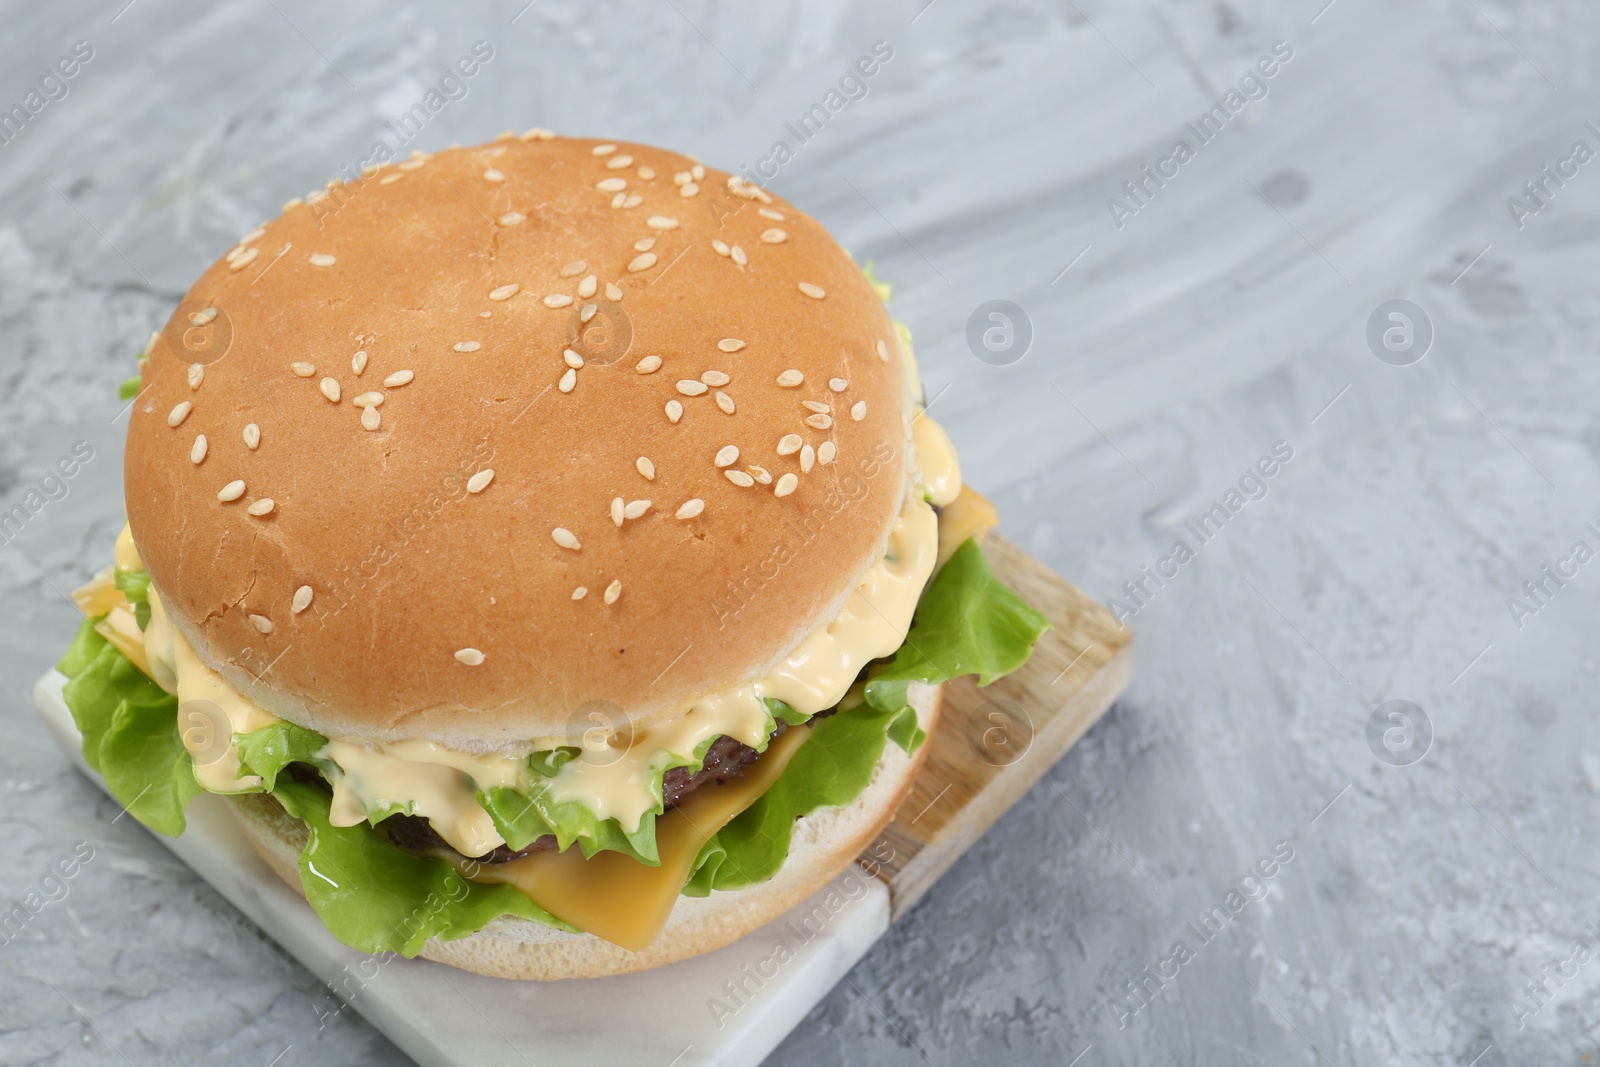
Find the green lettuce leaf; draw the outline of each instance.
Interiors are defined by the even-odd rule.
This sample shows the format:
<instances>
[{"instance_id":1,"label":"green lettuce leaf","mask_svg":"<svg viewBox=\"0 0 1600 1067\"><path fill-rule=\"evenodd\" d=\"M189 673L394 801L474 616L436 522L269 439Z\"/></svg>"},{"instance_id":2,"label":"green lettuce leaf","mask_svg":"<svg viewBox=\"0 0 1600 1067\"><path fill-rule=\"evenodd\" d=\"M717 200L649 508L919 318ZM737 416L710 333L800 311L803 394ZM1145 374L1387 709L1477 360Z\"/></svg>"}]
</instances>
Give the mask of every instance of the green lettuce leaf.
<instances>
[{"instance_id":1,"label":"green lettuce leaf","mask_svg":"<svg viewBox=\"0 0 1600 1067\"><path fill-rule=\"evenodd\" d=\"M847 806L868 784L892 730L906 736L903 720L910 719L911 730L916 730L916 714L910 707L888 711L864 703L817 721L808 740L799 747L775 783L748 808L732 820L703 847L684 893L691 896L706 896L712 889L727 890L746 887L772 878L786 860L796 819L824 807Z\"/></svg>"},{"instance_id":2,"label":"green lettuce leaf","mask_svg":"<svg viewBox=\"0 0 1600 1067\"><path fill-rule=\"evenodd\" d=\"M655 813L646 812L633 833L625 832L615 818L600 818L582 804L573 801L557 802L550 797L548 787L536 781L527 795L506 787L498 787L478 793L478 802L490 815L497 829L512 849L524 848L541 836L554 835L561 851L577 843L587 858L600 851L619 851L651 867L659 864L655 832ZM653 788L659 801L661 794L661 775L657 774Z\"/></svg>"},{"instance_id":3,"label":"green lettuce leaf","mask_svg":"<svg viewBox=\"0 0 1600 1067\"><path fill-rule=\"evenodd\" d=\"M246 734L234 734L233 739L239 755L242 775L254 774L263 777L263 791L275 790L278 775L292 763L312 764L326 771L330 763L318 755L327 744L326 738L319 733L285 721L281 721Z\"/></svg>"},{"instance_id":4,"label":"green lettuce leaf","mask_svg":"<svg viewBox=\"0 0 1600 1067\"><path fill-rule=\"evenodd\" d=\"M184 808L202 790L177 727L177 699L161 689L93 628L94 619L85 619L71 647L56 667L69 678L62 695L83 738L83 756L90 767L101 774L114 797L140 822L161 833L176 836L185 830Z\"/></svg>"},{"instance_id":5,"label":"green lettuce leaf","mask_svg":"<svg viewBox=\"0 0 1600 1067\"><path fill-rule=\"evenodd\" d=\"M150 607L148 601L149 576L147 572L114 568L114 584L134 608L136 622L141 632L147 628L150 617Z\"/></svg>"},{"instance_id":6,"label":"green lettuce leaf","mask_svg":"<svg viewBox=\"0 0 1600 1067\"><path fill-rule=\"evenodd\" d=\"M330 796L315 784L283 778L272 793L290 814L306 822L310 838L298 861L307 899L331 933L345 944L367 953L392 952L413 958L430 938L453 940L470 935L501 915L518 916L571 932L577 929L550 914L513 886L472 882L444 861L418 856L399 850L366 824L335 828L328 820Z\"/></svg>"},{"instance_id":7,"label":"green lettuce leaf","mask_svg":"<svg viewBox=\"0 0 1600 1067\"><path fill-rule=\"evenodd\" d=\"M127 378L120 383L118 389L118 397L122 400L129 400L136 396L142 388L142 373Z\"/></svg>"},{"instance_id":8,"label":"green lettuce leaf","mask_svg":"<svg viewBox=\"0 0 1600 1067\"><path fill-rule=\"evenodd\" d=\"M893 299L893 284L878 278L875 273L873 261L869 259L863 268L863 272L880 300L887 303Z\"/></svg>"}]
</instances>

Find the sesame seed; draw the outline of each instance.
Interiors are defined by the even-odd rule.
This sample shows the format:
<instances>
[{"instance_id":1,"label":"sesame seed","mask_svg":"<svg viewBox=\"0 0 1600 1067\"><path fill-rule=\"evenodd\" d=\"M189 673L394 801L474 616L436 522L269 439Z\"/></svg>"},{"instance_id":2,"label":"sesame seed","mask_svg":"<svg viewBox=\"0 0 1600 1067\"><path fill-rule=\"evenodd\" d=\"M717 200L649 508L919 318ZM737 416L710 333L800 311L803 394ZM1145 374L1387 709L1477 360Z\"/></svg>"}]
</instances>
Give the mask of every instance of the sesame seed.
<instances>
[{"instance_id":1,"label":"sesame seed","mask_svg":"<svg viewBox=\"0 0 1600 1067\"><path fill-rule=\"evenodd\" d=\"M482 176L486 180L495 183L500 183L505 181L505 175L500 171L493 168L489 168L484 171Z\"/></svg>"},{"instance_id":2,"label":"sesame seed","mask_svg":"<svg viewBox=\"0 0 1600 1067\"><path fill-rule=\"evenodd\" d=\"M559 274L562 278L574 277L583 273L587 267L586 261L581 260L569 262L560 269Z\"/></svg>"},{"instance_id":3,"label":"sesame seed","mask_svg":"<svg viewBox=\"0 0 1600 1067\"><path fill-rule=\"evenodd\" d=\"M526 216L522 213L513 211L502 214L497 220L500 225L506 227L515 226L526 220Z\"/></svg>"},{"instance_id":4,"label":"sesame seed","mask_svg":"<svg viewBox=\"0 0 1600 1067\"><path fill-rule=\"evenodd\" d=\"M360 408L381 406L385 398L383 393L375 391L366 391L352 398L352 405Z\"/></svg>"},{"instance_id":5,"label":"sesame seed","mask_svg":"<svg viewBox=\"0 0 1600 1067\"><path fill-rule=\"evenodd\" d=\"M365 350L359 350L353 355L351 364L353 373L358 377L363 373L367 363L368 355Z\"/></svg>"},{"instance_id":6,"label":"sesame seed","mask_svg":"<svg viewBox=\"0 0 1600 1067\"><path fill-rule=\"evenodd\" d=\"M656 175L655 169L647 165L641 165L638 169L637 173L640 178L644 180L653 180Z\"/></svg>"},{"instance_id":7,"label":"sesame seed","mask_svg":"<svg viewBox=\"0 0 1600 1067\"><path fill-rule=\"evenodd\" d=\"M298 614L304 611L311 603L314 596L314 590L309 584L298 587L293 595L291 607L294 614Z\"/></svg>"},{"instance_id":8,"label":"sesame seed","mask_svg":"<svg viewBox=\"0 0 1600 1067\"><path fill-rule=\"evenodd\" d=\"M578 293L579 297L586 299L595 295L598 285L596 276L592 274L583 278L578 287Z\"/></svg>"},{"instance_id":9,"label":"sesame seed","mask_svg":"<svg viewBox=\"0 0 1600 1067\"><path fill-rule=\"evenodd\" d=\"M708 386L718 387L728 385L731 379L725 372L714 370L708 370L702 374L700 380Z\"/></svg>"},{"instance_id":10,"label":"sesame seed","mask_svg":"<svg viewBox=\"0 0 1600 1067\"><path fill-rule=\"evenodd\" d=\"M679 195L684 198L690 198L696 196L700 188L693 181L689 181L679 187Z\"/></svg>"},{"instance_id":11,"label":"sesame seed","mask_svg":"<svg viewBox=\"0 0 1600 1067\"><path fill-rule=\"evenodd\" d=\"M454 351L464 353L468 353L478 351L481 347L480 343L476 341L465 341L456 343L453 347Z\"/></svg>"},{"instance_id":12,"label":"sesame seed","mask_svg":"<svg viewBox=\"0 0 1600 1067\"><path fill-rule=\"evenodd\" d=\"M275 501L271 498L261 498L254 501L246 507L247 513L253 516L264 516L271 513L274 509L275 505Z\"/></svg>"},{"instance_id":13,"label":"sesame seed","mask_svg":"<svg viewBox=\"0 0 1600 1067\"><path fill-rule=\"evenodd\" d=\"M800 450L802 446L802 439L799 434L789 433L780 438L776 447L777 454L781 456L791 455Z\"/></svg>"},{"instance_id":14,"label":"sesame seed","mask_svg":"<svg viewBox=\"0 0 1600 1067\"><path fill-rule=\"evenodd\" d=\"M675 172L674 179L674 185L681 186L692 180L692 173L687 170Z\"/></svg>"},{"instance_id":15,"label":"sesame seed","mask_svg":"<svg viewBox=\"0 0 1600 1067\"><path fill-rule=\"evenodd\" d=\"M674 217L657 216L648 217L646 225L652 229L665 231L677 229L679 225L678 220Z\"/></svg>"},{"instance_id":16,"label":"sesame seed","mask_svg":"<svg viewBox=\"0 0 1600 1067\"><path fill-rule=\"evenodd\" d=\"M641 456L636 461L635 467L641 475L648 480L654 480L655 476L655 468L653 463L649 458Z\"/></svg>"},{"instance_id":17,"label":"sesame seed","mask_svg":"<svg viewBox=\"0 0 1600 1067\"><path fill-rule=\"evenodd\" d=\"M480 493L487 488L494 478L495 472L492 468L487 468L477 472L468 479L467 486L468 492L474 494Z\"/></svg>"},{"instance_id":18,"label":"sesame seed","mask_svg":"<svg viewBox=\"0 0 1600 1067\"><path fill-rule=\"evenodd\" d=\"M675 517L681 520L688 520L699 516L704 510L704 501L699 498L691 498L678 507L675 513Z\"/></svg>"},{"instance_id":19,"label":"sesame seed","mask_svg":"<svg viewBox=\"0 0 1600 1067\"><path fill-rule=\"evenodd\" d=\"M571 348L563 350L563 361L570 367L574 369L583 367L585 362L582 356Z\"/></svg>"},{"instance_id":20,"label":"sesame seed","mask_svg":"<svg viewBox=\"0 0 1600 1067\"><path fill-rule=\"evenodd\" d=\"M776 221L784 221L785 217L781 212L764 207L757 209L760 216Z\"/></svg>"},{"instance_id":21,"label":"sesame seed","mask_svg":"<svg viewBox=\"0 0 1600 1067\"><path fill-rule=\"evenodd\" d=\"M309 256L308 261L312 266L323 267L331 266L335 264L336 258L329 254L315 253Z\"/></svg>"},{"instance_id":22,"label":"sesame seed","mask_svg":"<svg viewBox=\"0 0 1600 1067\"><path fill-rule=\"evenodd\" d=\"M250 249L246 244L241 243L230 250L225 256L225 260L231 264L239 257Z\"/></svg>"},{"instance_id":23,"label":"sesame seed","mask_svg":"<svg viewBox=\"0 0 1600 1067\"><path fill-rule=\"evenodd\" d=\"M291 363L290 368L295 375L303 378L307 378L315 375L315 365L304 361Z\"/></svg>"},{"instance_id":24,"label":"sesame seed","mask_svg":"<svg viewBox=\"0 0 1600 1067\"><path fill-rule=\"evenodd\" d=\"M780 497L790 495L798 487L798 477L792 471L782 475L774 488L774 495Z\"/></svg>"},{"instance_id":25,"label":"sesame seed","mask_svg":"<svg viewBox=\"0 0 1600 1067\"><path fill-rule=\"evenodd\" d=\"M803 383L804 377L803 373L797 369L788 369L778 375L775 382L781 387L788 388L797 387Z\"/></svg>"},{"instance_id":26,"label":"sesame seed","mask_svg":"<svg viewBox=\"0 0 1600 1067\"><path fill-rule=\"evenodd\" d=\"M836 444L832 441L825 441L817 448L817 458L819 463L823 465L828 465L834 460L836 453Z\"/></svg>"},{"instance_id":27,"label":"sesame seed","mask_svg":"<svg viewBox=\"0 0 1600 1067\"><path fill-rule=\"evenodd\" d=\"M832 426L833 421L830 415L822 413L818 413L809 416L804 420L807 425L813 428L821 430L826 430Z\"/></svg>"},{"instance_id":28,"label":"sesame seed","mask_svg":"<svg viewBox=\"0 0 1600 1067\"><path fill-rule=\"evenodd\" d=\"M454 654L454 658L463 665L472 666L481 665L485 660L485 653L475 648L467 647L457 650Z\"/></svg>"},{"instance_id":29,"label":"sesame seed","mask_svg":"<svg viewBox=\"0 0 1600 1067\"><path fill-rule=\"evenodd\" d=\"M608 192L619 192L627 188L627 183L625 179L618 177L610 177L602 180L596 184L596 188L601 191Z\"/></svg>"},{"instance_id":30,"label":"sesame seed","mask_svg":"<svg viewBox=\"0 0 1600 1067\"><path fill-rule=\"evenodd\" d=\"M698 182L704 180L706 171L703 165L695 163L691 169L690 173L693 179Z\"/></svg>"},{"instance_id":31,"label":"sesame seed","mask_svg":"<svg viewBox=\"0 0 1600 1067\"><path fill-rule=\"evenodd\" d=\"M729 481L738 486L747 488L754 484L754 478L750 475L742 471L729 469L723 472Z\"/></svg>"},{"instance_id":32,"label":"sesame seed","mask_svg":"<svg viewBox=\"0 0 1600 1067\"><path fill-rule=\"evenodd\" d=\"M190 457L192 463L198 465L203 461L207 453L208 443L206 436L203 434L198 434L191 448Z\"/></svg>"},{"instance_id":33,"label":"sesame seed","mask_svg":"<svg viewBox=\"0 0 1600 1067\"><path fill-rule=\"evenodd\" d=\"M250 248L238 257L230 262L230 270L236 272L253 262L259 256L259 250L255 248Z\"/></svg>"},{"instance_id":34,"label":"sesame seed","mask_svg":"<svg viewBox=\"0 0 1600 1067\"><path fill-rule=\"evenodd\" d=\"M861 421L865 418L867 411L867 406L865 401L858 401L851 407L850 412L851 416L854 421Z\"/></svg>"},{"instance_id":35,"label":"sesame seed","mask_svg":"<svg viewBox=\"0 0 1600 1067\"><path fill-rule=\"evenodd\" d=\"M736 462L739 456L739 449L733 445L727 445L719 449L714 459L715 465L720 468L727 467Z\"/></svg>"},{"instance_id":36,"label":"sesame seed","mask_svg":"<svg viewBox=\"0 0 1600 1067\"><path fill-rule=\"evenodd\" d=\"M258 424L250 423L243 428L242 436L245 444L252 451L257 449L259 445L261 436Z\"/></svg>"},{"instance_id":37,"label":"sesame seed","mask_svg":"<svg viewBox=\"0 0 1600 1067\"><path fill-rule=\"evenodd\" d=\"M614 497L610 504L610 515L614 525L620 528L624 524L625 518L625 503L622 497Z\"/></svg>"},{"instance_id":38,"label":"sesame seed","mask_svg":"<svg viewBox=\"0 0 1600 1067\"><path fill-rule=\"evenodd\" d=\"M563 373L558 381L558 390L563 393L571 393L575 387L576 381L576 373L575 369L569 367Z\"/></svg>"},{"instance_id":39,"label":"sesame seed","mask_svg":"<svg viewBox=\"0 0 1600 1067\"><path fill-rule=\"evenodd\" d=\"M411 159L398 164L399 170L405 171L409 171L417 169L424 165L426 161L425 159Z\"/></svg>"},{"instance_id":40,"label":"sesame seed","mask_svg":"<svg viewBox=\"0 0 1600 1067\"><path fill-rule=\"evenodd\" d=\"M544 297L543 302L547 308L557 309L570 306L574 301L572 296L564 294L552 294Z\"/></svg>"},{"instance_id":41,"label":"sesame seed","mask_svg":"<svg viewBox=\"0 0 1600 1067\"><path fill-rule=\"evenodd\" d=\"M641 374L647 374L652 373L659 369L662 365L662 358L658 355L649 355L640 360L636 365L636 371Z\"/></svg>"},{"instance_id":42,"label":"sesame seed","mask_svg":"<svg viewBox=\"0 0 1600 1067\"><path fill-rule=\"evenodd\" d=\"M260 614L250 614L248 618L253 627L259 632L263 634L267 634L271 633L273 629L273 625L270 619Z\"/></svg>"},{"instance_id":43,"label":"sesame seed","mask_svg":"<svg viewBox=\"0 0 1600 1067\"><path fill-rule=\"evenodd\" d=\"M514 139L516 136L513 130L502 130L495 135L495 141L504 141Z\"/></svg>"},{"instance_id":44,"label":"sesame seed","mask_svg":"<svg viewBox=\"0 0 1600 1067\"><path fill-rule=\"evenodd\" d=\"M676 388L679 393L688 396L697 396L702 395L707 392L707 386L699 381L686 379L676 382Z\"/></svg>"},{"instance_id":45,"label":"sesame seed","mask_svg":"<svg viewBox=\"0 0 1600 1067\"><path fill-rule=\"evenodd\" d=\"M341 395L340 383L331 377L323 377L319 383L319 388L325 398L331 402L337 403Z\"/></svg>"},{"instance_id":46,"label":"sesame seed","mask_svg":"<svg viewBox=\"0 0 1600 1067\"><path fill-rule=\"evenodd\" d=\"M748 261L747 253L738 245L733 245L730 250L730 257L736 264L742 267L747 265Z\"/></svg>"},{"instance_id":47,"label":"sesame seed","mask_svg":"<svg viewBox=\"0 0 1600 1067\"><path fill-rule=\"evenodd\" d=\"M607 605L614 604L620 597L622 590L622 585L620 581L614 579L607 587L604 593L603 599Z\"/></svg>"},{"instance_id":48,"label":"sesame seed","mask_svg":"<svg viewBox=\"0 0 1600 1067\"><path fill-rule=\"evenodd\" d=\"M632 165L633 159L631 155L621 154L623 155L616 155L607 160L606 165L607 169L619 170L624 169Z\"/></svg>"},{"instance_id":49,"label":"sesame seed","mask_svg":"<svg viewBox=\"0 0 1600 1067\"><path fill-rule=\"evenodd\" d=\"M491 290L488 296L491 301L504 301L509 299L520 291L520 284L516 283L509 283L495 288Z\"/></svg>"},{"instance_id":50,"label":"sesame seed","mask_svg":"<svg viewBox=\"0 0 1600 1067\"><path fill-rule=\"evenodd\" d=\"M650 251L654 246L657 240L653 237L646 237L640 239L634 243L634 250L641 252Z\"/></svg>"},{"instance_id":51,"label":"sesame seed","mask_svg":"<svg viewBox=\"0 0 1600 1067\"><path fill-rule=\"evenodd\" d=\"M193 313L189 317L192 325L197 326L203 326L208 324L216 318L218 314L218 309L214 306L208 306L199 312Z\"/></svg>"},{"instance_id":52,"label":"sesame seed","mask_svg":"<svg viewBox=\"0 0 1600 1067\"><path fill-rule=\"evenodd\" d=\"M787 236L785 231L780 228L771 228L764 231L760 234L760 240L765 243L774 244L779 244L784 242Z\"/></svg>"},{"instance_id":53,"label":"sesame seed","mask_svg":"<svg viewBox=\"0 0 1600 1067\"><path fill-rule=\"evenodd\" d=\"M380 185L388 185L397 182L403 178L405 174L399 173L395 173L384 176L379 182Z\"/></svg>"},{"instance_id":54,"label":"sesame seed","mask_svg":"<svg viewBox=\"0 0 1600 1067\"><path fill-rule=\"evenodd\" d=\"M735 402L724 392L718 391L715 395L715 402L718 408L726 414L731 415L735 413L736 407Z\"/></svg>"},{"instance_id":55,"label":"sesame seed","mask_svg":"<svg viewBox=\"0 0 1600 1067\"><path fill-rule=\"evenodd\" d=\"M758 465L751 465L746 468L758 483L763 484L771 484L773 480L771 475L765 468Z\"/></svg>"},{"instance_id":56,"label":"sesame seed","mask_svg":"<svg viewBox=\"0 0 1600 1067\"><path fill-rule=\"evenodd\" d=\"M552 537L559 546L575 551L581 549L581 545L577 537L569 530L563 527L557 527L552 530Z\"/></svg>"},{"instance_id":57,"label":"sesame seed","mask_svg":"<svg viewBox=\"0 0 1600 1067\"><path fill-rule=\"evenodd\" d=\"M631 274L646 270L655 265L658 257L652 252L647 252L635 257L628 265L627 269Z\"/></svg>"},{"instance_id":58,"label":"sesame seed","mask_svg":"<svg viewBox=\"0 0 1600 1067\"><path fill-rule=\"evenodd\" d=\"M392 373L384 379L383 386L390 388L395 388L403 386L411 382L414 378L414 373L408 369L404 369Z\"/></svg>"},{"instance_id":59,"label":"sesame seed","mask_svg":"<svg viewBox=\"0 0 1600 1067\"><path fill-rule=\"evenodd\" d=\"M613 283L607 283L605 290L607 298L613 302L618 302L622 300L623 294L620 286Z\"/></svg>"},{"instance_id":60,"label":"sesame seed","mask_svg":"<svg viewBox=\"0 0 1600 1067\"><path fill-rule=\"evenodd\" d=\"M724 242L718 239L713 239L711 243L714 250L720 255L725 257L730 254L729 246Z\"/></svg>"},{"instance_id":61,"label":"sesame seed","mask_svg":"<svg viewBox=\"0 0 1600 1067\"><path fill-rule=\"evenodd\" d=\"M831 412L831 407L827 404L822 402L811 400L804 400L801 402L803 407L812 412L826 414Z\"/></svg>"},{"instance_id":62,"label":"sesame seed","mask_svg":"<svg viewBox=\"0 0 1600 1067\"><path fill-rule=\"evenodd\" d=\"M381 425L381 416L376 406L370 406L363 409L360 418L361 426L368 431L377 431Z\"/></svg>"},{"instance_id":63,"label":"sesame seed","mask_svg":"<svg viewBox=\"0 0 1600 1067\"><path fill-rule=\"evenodd\" d=\"M193 407L192 401L184 400L173 407L167 417L168 427L177 427L187 418Z\"/></svg>"},{"instance_id":64,"label":"sesame seed","mask_svg":"<svg viewBox=\"0 0 1600 1067\"><path fill-rule=\"evenodd\" d=\"M813 468L816 457L815 451L811 445L807 444L800 449L800 465L802 473L809 473Z\"/></svg>"},{"instance_id":65,"label":"sesame seed","mask_svg":"<svg viewBox=\"0 0 1600 1067\"><path fill-rule=\"evenodd\" d=\"M617 145L610 143L598 144L592 148L592 154L596 156L603 156L608 155L616 151Z\"/></svg>"},{"instance_id":66,"label":"sesame seed","mask_svg":"<svg viewBox=\"0 0 1600 1067\"><path fill-rule=\"evenodd\" d=\"M848 379L839 378L835 377L830 379L828 384L831 391L838 393L844 391L848 388L849 384Z\"/></svg>"},{"instance_id":67,"label":"sesame seed","mask_svg":"<svg viewBox=\"0 0 1600 1067\"><path fill-rule=\"evenodd\" d=\"M669 400L665 406L665 411L668 418L671 423L675 424L680 421L683 413L683 409L681 403L676 400Z\"/></svg>"},{"instance_id":68,"label":"sesame seed","mask_svg":"<svg viewBox=\"0 0 1600 1067\"><path fill-rule=\"evenodd\" d=\"M718 342L717 348L724 353L731 353L739 351L746 347L746 343L740 339L734 338L724 338Z\"/></svg>"},{"instance_id":69,"label":"sesame seed","mask_svg":"<svg viewBox=\"0 0 1600 1067\"><path fill-rule=\"evenodd\" d=\"M575 588L570 598L575 601L584 599L588 592L587 588L583 586Z\"/></svg>"},{"instance_id":70,"label":"sesame seed","mask_svg":"<svg viewBox=\"0 0 1600 1067\"><path fill-rule=\"evenodd\" d=\"M295 197L284 202L282 206L282 211L286 213L296 207L301 206L304 202L301 198Z\"/></svg>"},{"instance_id":71,"label":"sesame seed","mask_svg":"<svg viewBox=\"0 0 1600 1067\"><path fill-rule=\"evenodd\" d=\"M217 499L222 502L230 502L235 501L244 495L245 488L245 481L236 479L229 482L218 492Z\"/></svg>"},{"instance_id":72,"label":"sesame seed","mask_svg":"<svg viewBox=\"0 0 1600 1067\"><path fill-rule=\"evenodd\" d=\"M589 303L584 305L580 314L580 322L587 324L597 312L597 305L593 303Z\"/></svg>"},{"instance_id":73,"label":"sesame seed","mask_svg":"<svg viewBox=\"0 0 1600 1067\"><path fill-rule=\"evenodd\" d=\"M820 287L808 282L800 282L797 286L801 292L809 297L816 299L823 299L826 295L826 291Z\"/></svg>"},{"instance_id":74,"label":"sesame seed","mask_svg":"<svg viewBox=\"0 0 1600 1067\"><path fill-rule=\"evenodd\" d=\"M238 243L242 245L248 244L264 236L265 231L264 227L259 227L239 239Z\"/></svg>"},{"instance_id":75,"label":"sesame seed","mask_svg":"<svg viewBox=\"0 0 1600 1067\"><path fill-rule=\"evenodd\" d=\"M650 509L652 502L647 499L642 500L629 501L624 510L625 517L630 520L635 520L641 517Z\"/></svg>"},{"instance_id":76,"label":"sesame seed","mask_svg":"<svg viewBox=\"0 0 1600 1067\"><path fill-rule=\"evenodd\" d=\"M618 204L614 203L613 207L619 207L623 209L632 209L642 203L643 197L635 194L629 195ZM621 198L621 193L617 195Z\"/></svg>"}]
</instances>

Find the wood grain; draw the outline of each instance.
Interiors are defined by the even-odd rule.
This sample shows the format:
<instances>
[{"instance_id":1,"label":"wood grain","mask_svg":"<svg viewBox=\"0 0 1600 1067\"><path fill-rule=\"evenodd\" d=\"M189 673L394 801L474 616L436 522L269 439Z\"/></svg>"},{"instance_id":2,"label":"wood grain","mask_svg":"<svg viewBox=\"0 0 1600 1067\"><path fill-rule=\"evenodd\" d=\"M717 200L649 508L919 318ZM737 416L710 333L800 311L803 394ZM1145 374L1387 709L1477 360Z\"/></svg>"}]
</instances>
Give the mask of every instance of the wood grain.
<instances>
[{"instance_id":1,"label":"wood grain","mask_svg":"<svg viewBox=\"0 0 1600 1067\"><path fill-rule=\"evenodd\" d=\"M990 535L983 548L994 572L1047 617L1052 624L1023 668L983 689L970 676L946 685L940 721L931 738L928 756L904 803L876 843L858 858L859 864L890 886L892 919L906 913L937 879L1097 721L1126 686L1133 662L1132 633L1105 608L1000 536Z\"/></svg>"}]
</instances>

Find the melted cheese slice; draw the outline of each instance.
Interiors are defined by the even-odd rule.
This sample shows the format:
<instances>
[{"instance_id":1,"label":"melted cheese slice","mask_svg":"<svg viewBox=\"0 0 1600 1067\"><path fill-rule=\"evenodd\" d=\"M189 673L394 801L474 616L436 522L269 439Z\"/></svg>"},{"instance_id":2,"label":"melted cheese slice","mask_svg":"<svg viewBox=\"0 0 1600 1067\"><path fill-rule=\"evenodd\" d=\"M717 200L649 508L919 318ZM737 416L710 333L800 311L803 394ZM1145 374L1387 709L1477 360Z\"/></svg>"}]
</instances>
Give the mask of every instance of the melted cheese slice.
<instances>
[{"instance_id":1,"label":"melted cheese slice","mask_svg":"<svg viewBox=\"0 0 1600 1067\"><path fill-rule=\"evenodd\" d=\"M704 844L769 789L811 732L809 725L788 728L768 746L767 751L738 778L721 785L702 786L658 819L656 833L661 864L651 868L622 853L602 852L587 860L578 849L539 852L504 864L456 864L473 881L510 883L551 913L585 931L632 951L648 948L665 925Z\"/></svg>"}]
</instances>

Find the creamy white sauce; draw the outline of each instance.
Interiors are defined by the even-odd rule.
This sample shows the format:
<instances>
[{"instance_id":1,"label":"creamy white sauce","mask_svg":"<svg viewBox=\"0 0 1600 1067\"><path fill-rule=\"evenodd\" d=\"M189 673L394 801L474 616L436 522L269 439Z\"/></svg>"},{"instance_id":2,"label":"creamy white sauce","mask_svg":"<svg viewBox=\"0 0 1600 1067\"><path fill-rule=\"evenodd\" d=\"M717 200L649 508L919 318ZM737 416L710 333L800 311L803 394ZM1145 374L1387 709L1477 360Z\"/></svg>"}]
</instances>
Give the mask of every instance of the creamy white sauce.
<instances>
[{"instance_id":1,"label":"creamy white sauce","mask_svg":"<svg viewBox=\"0 0 1600 1067\"><path fill-rule=\"evenodd\" d=\"M837 705L866 663L893 652L904 641L916 604L939 556L937 517L920 495L912 494L896 520L885 555L861 577L838 617L809 634L762 679L697 697L678 716L634 735L625 749L590 745L545 783L555 801L578 801L602 817L613 817L630 833L657 802L649 786L652 770L676 757L691 757L699 744L723 734L757 748L765 744L768 719L763 697L776 697L806 715ZM356 825L389 806L409 804L415 813L426 817L447 843L467 856L480 855L505 842L474 794L498 786L526 789L528 778L525 757L467 754L422 741L375 744L330 738L325 753L336 765L330 821L337 826ZM168 618L154 589L150 590L151 619L142 639L152 678L184 704L201 699L220 709L234 734L250 733L280 720L243 697L202 661ZM946 433L924 413L912 422L914 475L925 499L940 507L956 499L961 489L959 464ZM239 755L231 740L219 756L214 735L196 723L179 723L185 744L196 757L196 774L208 791L235 793L260 785L257 776L239 777ZM125 528L115 550L118 567L141 569L138 552ZM125 602L113 611L132 613Z\"/></svg>"}]
</instances>

